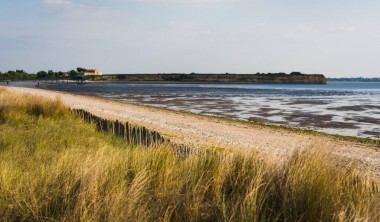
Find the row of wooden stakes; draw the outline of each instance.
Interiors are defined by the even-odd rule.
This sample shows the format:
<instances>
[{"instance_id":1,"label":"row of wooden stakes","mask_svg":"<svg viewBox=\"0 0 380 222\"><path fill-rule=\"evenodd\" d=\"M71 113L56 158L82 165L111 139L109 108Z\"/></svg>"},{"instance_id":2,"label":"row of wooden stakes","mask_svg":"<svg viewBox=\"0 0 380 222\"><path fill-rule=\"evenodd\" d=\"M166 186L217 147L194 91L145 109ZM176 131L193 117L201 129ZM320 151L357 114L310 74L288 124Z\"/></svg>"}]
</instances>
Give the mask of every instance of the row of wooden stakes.
<instances>
[{"instance_id":1,"label":"row of wooden stakes","mask_svg":"<svg viewBox=\"0 0 380 222\"><path fill-rule=\"evenodd\" d=\"M97 131L109 133L124 140L128 143L134 145L139 145L144 147L149 148L159 145L166 145L171 146L178 154L185 155L194 154L198 154L202 151L199 149L194 149L186 145L175 143L166 138L156 131L150 130L144 127L136 126L132 125L127 122L113 121L102 118L95 115L85 110L81 109L73 109L72 112L77 116L89 123L95 124Z\"/></svg>"}]
</instances>

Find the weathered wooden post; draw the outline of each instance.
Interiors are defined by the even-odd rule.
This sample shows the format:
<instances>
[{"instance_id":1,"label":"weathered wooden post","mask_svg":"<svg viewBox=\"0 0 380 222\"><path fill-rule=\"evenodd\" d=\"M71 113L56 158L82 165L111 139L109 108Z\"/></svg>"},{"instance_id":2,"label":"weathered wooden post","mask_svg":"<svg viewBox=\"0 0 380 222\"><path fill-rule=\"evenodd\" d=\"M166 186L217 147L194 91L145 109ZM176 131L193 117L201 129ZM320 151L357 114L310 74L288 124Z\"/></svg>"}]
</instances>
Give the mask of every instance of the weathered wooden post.
<instances>
[{"instance_id":1,"label":"weathered wooden post","mask_svg":"<svg viewBox=\"0 0 380 222\"><path fill-rule=\"evenodd\" d=\"M130 125L128 122L122 123L117 120L115 122L104 119L82 109L75 109L71 111L76 115L81 118L85 121L90 123L94 123L98 131L106 132L125 140L127 143L135 145L142 145L146 147L152 147L161 144L168 144L176 151L177 155L182 156L192 154L196 154L198 155L205 152L210 152L208 151L194 150L190 147L186 145L181 144L173 143L168 139L164 137L156 131L151 131L144 127L138 127Z\"/></svg>"},{"instance_id":2,"label":"weathered wooden post","mask_svg":"<svg viewBox=\"0 0 380 222\"><path fill-rule=\"evenodd\" d=\"M127 121L125 124L125 133L124 137L127 142L130 143L130 131L129 124Z\"/></svg>"},{"instance_id":3,"label":"weathered wooden post","mask_svg":"<svg viewBox=\"0 0 380 222\"><path fill-rule=\"evenodd\" d=\"M117 119L116 122L113 122L113 128L114 132L113 132L115 136L118 136L119 132L118 130L120 129L118 127L119 123Z\"/></svg>"},{"instance_id":4,"label":"weathered wooden post","mask_svg":"<svg viewBox=\"0 0 380 222\"><path fill-rule=\"evenodd\" d=\"M121 139L124 139L125 131L125 123L120 123L120 135L119 135Z\"/></svg>"},{"instance_id":5,"label":"weathered wooden post","mask_svg":"<svg viewBox=\"0 0 380 222\"><path fill-rule=\"evenodd\" d=\"M105 132L112 133L112 125L111 121L107 121L107 131Z\"/></svg>"},{"instance_id":6,"label":"weathered wooden post","mask_svg":"<svg viewBox=\"0 0 380 222\"><path fill-rule=\"evenodd\" d=\"M111 121L111 134L114 135L115 135L115 122Z\"/></svg>"}]
</instances>

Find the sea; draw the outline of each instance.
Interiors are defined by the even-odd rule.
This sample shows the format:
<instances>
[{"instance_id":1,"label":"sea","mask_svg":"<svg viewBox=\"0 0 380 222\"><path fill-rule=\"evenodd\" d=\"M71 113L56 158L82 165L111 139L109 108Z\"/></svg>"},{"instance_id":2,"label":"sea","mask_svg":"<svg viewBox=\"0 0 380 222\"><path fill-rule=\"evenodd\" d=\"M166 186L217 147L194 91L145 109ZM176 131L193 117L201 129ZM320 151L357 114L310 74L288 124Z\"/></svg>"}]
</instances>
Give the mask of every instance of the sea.
<instances>
[{"instance_id":1,"label":"sea","mask_svg":"<svg viewBox=\"0 0 380 222\"><path fill-rule=\"evenodd\" d=\"M224 117L267 124L287 126L313 130L326 133L376 139L380 139L380 82L338 82L329 82L324 85L282 84L213 84L143 83L110 83L62 84L49 86L54 90L65 91L83 95L99 97L129 103L138 104L206 115Z\"/></svg>"}]
</instances>

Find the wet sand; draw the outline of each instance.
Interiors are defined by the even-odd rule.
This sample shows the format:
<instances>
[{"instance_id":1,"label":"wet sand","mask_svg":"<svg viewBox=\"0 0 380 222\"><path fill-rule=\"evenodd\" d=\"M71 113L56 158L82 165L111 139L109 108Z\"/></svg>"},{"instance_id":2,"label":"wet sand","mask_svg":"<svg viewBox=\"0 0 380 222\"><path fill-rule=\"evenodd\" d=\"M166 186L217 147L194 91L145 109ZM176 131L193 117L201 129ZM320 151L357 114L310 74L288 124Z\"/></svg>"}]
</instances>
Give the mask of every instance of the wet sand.
<instances>
[{"instance_id":1,"label":"wet sand","mask_svg":"<svg viewBox=\"0 0 380 222\"><path fill-rule=\"evenodd\" d=\"M248 120L254 122L278 125L285 125L295 127L300 127L306 129L310 129L322 132L351 136L368 137L376 139L380 139L380 129L373 127L380 124L380 120L376 118L367 117L359 115L366 115L366 111L370 110L372 114L377 115L372 111L380 109L380 107L367 105L363 106L358 105L354 106L331 107L325 109L330 112L322 112L319 110L311 110L304 111L303 107L307 106L323 110L322 106L329 106L332 102L325 100L314 100L292 99L289 103L284 99L278 100L277 105L266 106L259 102L253 102L248 105L237 101L233 101L226 98L215 97L211 99L201 95L196 98L175 96L161 95L132 95L120 97L109 95L105 96L101 95L96 96L122 101L145 105L167 108L180 111L190 111L195 113L213 116L218 116L243 120ZM352 114L346 112L350 111L356 112ZM373 130L368 130L371 126ZM372 124L369 126L365 123ZM95 95L90 93L87 95ZM251 108L246 107L251 106Z\"/></svg>"},{"instance_id":2,"label":"wet sand","mask_svg":"<svg viewBox=\"0 0 380 222\"><path fill-rule=\"evenodd\" d=\"M212 116L224 117L274 125L282 125L312 130L326 133L367 138L380 139L380 112L380 89L372 85L373 89L369 89L362 85L363 90L357 90L356 86L351 86L342 90L342 85L336 85L324 90L311 87L302 88L294 86L279 87L271 85L261 87L242 85L217 84L213 85L207 84L144 84L122 83L89 83L82 85L49 85L54 89L84 95L92 96L130 103L165 108L178 111L183 111Z\"/></svg>"}]
</instances>

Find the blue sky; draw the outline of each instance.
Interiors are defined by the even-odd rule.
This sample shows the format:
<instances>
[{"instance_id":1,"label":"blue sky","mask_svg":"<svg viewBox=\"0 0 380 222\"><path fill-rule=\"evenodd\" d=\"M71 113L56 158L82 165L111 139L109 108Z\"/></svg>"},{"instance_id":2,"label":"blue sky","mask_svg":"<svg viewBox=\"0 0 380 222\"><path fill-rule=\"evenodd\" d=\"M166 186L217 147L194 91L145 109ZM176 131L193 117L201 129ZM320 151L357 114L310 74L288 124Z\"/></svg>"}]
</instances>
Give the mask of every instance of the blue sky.
<instances>
[{"instance_id":1,"label":"blue sky","mask_svg":"<svg viewBox=\"0 0 380 222\"><path fill-rule=\"evenodd\" d=\"M370 77L380 77L380 1L370 0L203 0L7 0L0 0L0 71L23 69L32 73L41 70L70 70L79 67L97 68L106 73L146 73L195 72L206 73L210 72L225 73L287 72L296 71L307 73L323 73L330 77L351 77L355 76Z\"/></svg>"}]
</instances>

